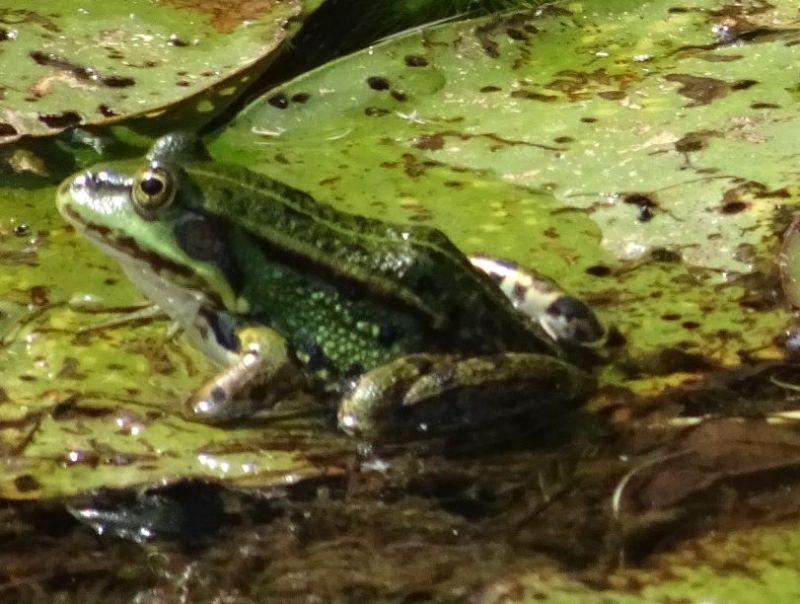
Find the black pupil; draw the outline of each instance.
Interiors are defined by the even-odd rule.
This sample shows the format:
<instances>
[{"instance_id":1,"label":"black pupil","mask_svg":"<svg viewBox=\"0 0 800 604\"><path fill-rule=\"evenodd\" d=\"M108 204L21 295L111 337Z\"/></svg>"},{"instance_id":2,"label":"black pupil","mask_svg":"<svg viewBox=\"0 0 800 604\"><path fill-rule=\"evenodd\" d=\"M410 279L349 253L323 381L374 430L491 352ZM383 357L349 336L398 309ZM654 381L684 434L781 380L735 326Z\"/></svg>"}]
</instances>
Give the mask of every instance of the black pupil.
<instances>
[{"instance_id":1,"label":"black pupil","mask_svg":"<svg viewBox=\"0 0 800 604\"><path fill-rule=\"evenodd\" d=\"M143 192L149 196L153 196L157 195L163 191L164 186L162 181L156 177L153 176L142 179L140 187Z\"/></svg>"}]
</instances>

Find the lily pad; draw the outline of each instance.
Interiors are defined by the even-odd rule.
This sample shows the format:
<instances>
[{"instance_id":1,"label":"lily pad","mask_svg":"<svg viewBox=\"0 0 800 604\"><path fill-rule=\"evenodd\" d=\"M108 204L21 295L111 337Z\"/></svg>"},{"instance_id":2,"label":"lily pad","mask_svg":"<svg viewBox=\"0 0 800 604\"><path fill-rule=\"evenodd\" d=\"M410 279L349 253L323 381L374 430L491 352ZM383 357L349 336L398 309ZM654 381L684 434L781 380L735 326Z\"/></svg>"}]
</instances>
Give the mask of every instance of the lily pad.
<instances>
[{"instance_id":1,"label":"lily pad","mask_svg":"<svg viewBox=\"0 0 800 604\"><path fill-rule=\"evenodd\" d=\"M800 57L800 25L793 2L725 4L706 0L679 5L663 0L641 3L590 0L441 26L395 39L327 65L278 88L247 108L212 144L212 153L276 177L348 210L394 220L424 222L443 228L464 250L505 256L551 276L570 292L588 299L624 336L628 353L624 361L606 372L606 381L649 392L683 382L698 370L737 366L743 358L776 359L783 354L773 343L787 323L772 260L798 191L793 142L800 133L793 85L786 77Z\"/></svg>"},{"instance_id":2,"label":"lily pad","mask_svg":"<svg viewBox=\"0 0 800 604\"><path fill-rule=\"evenodd\" d=\"M135 116L153 116L180 100L192 97L194 102L183 107L180 122L196 129L231 101L241 87L254 78L269 64L267 60L296 26L295 22L303 8L302 0L236 0L227 3L181 0L150 1L146 0L116 0L88 3L77 0L59 0L36 6L5 0L0 3L0 144L26 136L49 136L76 125L93 126L117 122Z\"/></svg>"}]
</instances>

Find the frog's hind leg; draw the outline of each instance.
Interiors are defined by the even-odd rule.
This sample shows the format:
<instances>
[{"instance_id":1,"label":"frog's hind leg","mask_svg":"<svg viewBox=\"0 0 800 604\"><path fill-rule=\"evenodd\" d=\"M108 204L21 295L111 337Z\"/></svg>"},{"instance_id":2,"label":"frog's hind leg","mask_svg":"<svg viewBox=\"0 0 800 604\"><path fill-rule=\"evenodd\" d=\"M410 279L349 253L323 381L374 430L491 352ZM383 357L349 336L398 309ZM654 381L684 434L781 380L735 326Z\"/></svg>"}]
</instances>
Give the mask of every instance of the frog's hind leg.
<instances>
[{"instance_id":1,"label":"frog's hind leg","mask_svg":"<svg viewBox=\"0 0 800 604\"><path fill-rule=\"evenodd\" d=\"M544 331L554 340L563 345L593 348L602 346L607 332L590 307L579 299L565 293L551 280L530 270L526 270L514 263L485 256L473 255L468 258L474 267L492 277L516 309L540 324Z\"/></svg>"},{"instance_id":2,"label":"frog's hind leg","mask_svg":"<svg viewBox=\"0 0 800 604\"><path fill-rule=\"evenodd\" d=\"M290 356L286 340L271 329L258 327L243 329L238 335L240 345L238 351L230 354L230 364L196 391L184 404L183 415L189 420L217 424L252 415L258 411L267 407L289 394L303 389L303 376Z\"/></svg>"},{"instance_id":3,"label":"frog's hind leg","mask_svg":"<svg viewBox=\"0 0 800 604\"><path fill-rule=\"evenodd\" d=\"M596 386L592 376L557 358L531 353L505 353L488 356L466 357L456 355L414 354L402 357L364 373L342 400L338 412L339 425L347 433L370 440L378 439L387 434L404 434L410 432L438 432L467 425L482 425L499 419L517 416L550 414L557 416L559 411L585 398Z\"/></svg>"}]
</instances>

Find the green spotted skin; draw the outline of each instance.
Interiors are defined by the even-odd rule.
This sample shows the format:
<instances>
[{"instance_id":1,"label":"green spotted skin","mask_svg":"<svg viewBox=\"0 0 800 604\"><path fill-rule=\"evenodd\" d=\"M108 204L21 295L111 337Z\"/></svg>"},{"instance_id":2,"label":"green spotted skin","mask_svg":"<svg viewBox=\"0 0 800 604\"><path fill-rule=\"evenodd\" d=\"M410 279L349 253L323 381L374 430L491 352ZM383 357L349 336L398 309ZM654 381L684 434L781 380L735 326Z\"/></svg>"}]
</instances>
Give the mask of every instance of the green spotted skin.
<instances>
[{"instance_id":1,"label":"green spotted skin","mask_svg":"<svg viewBox=\"0 0 800 604\"><path fill-rule=\"evenodd\" d=\"M228 166L223 172L210 165L186 165L186 176L197 193L183 200L188 210L201 212L219 222L227 236L225 253L231 259L234 289L251 304L245 319L269 325L290 340L300 360L314 372L327 371L332 378L356 375L404 354L416 352L458 352L471 355L508 351L550 351L541 336L518 314L490 278L474 270L461 252L438 230L417 226L397 226L337 211L299 191L249 171Z\"/></svg>"},{"instance_id":2,"label":"green spotted skin","mask_svg":"<svg viewBox=\"0 0 800 604\"><path fill-rule=\"evenodd\" d=\"M184 287L203 292L212 312L224 311L238 325L267 325L286 338L309 374L328 390L340 390L350 378L404 355L419 352L476 355L506 352L557 352L535 324L520 316L490 277L474 269L462 253L438 230L422 226L397 225L344 213L302 192L241 167L217 163L207 158L192 138L161 138L148 157L151 162L167 167L176 177L176 196L167 210L133 225L129 216L118 225L109 224L109 218L84 214L79 218L86 226L128 254L136 254ZM131 177L133 166L122 164L106 168Z\"/></svg>"}]
</instances>

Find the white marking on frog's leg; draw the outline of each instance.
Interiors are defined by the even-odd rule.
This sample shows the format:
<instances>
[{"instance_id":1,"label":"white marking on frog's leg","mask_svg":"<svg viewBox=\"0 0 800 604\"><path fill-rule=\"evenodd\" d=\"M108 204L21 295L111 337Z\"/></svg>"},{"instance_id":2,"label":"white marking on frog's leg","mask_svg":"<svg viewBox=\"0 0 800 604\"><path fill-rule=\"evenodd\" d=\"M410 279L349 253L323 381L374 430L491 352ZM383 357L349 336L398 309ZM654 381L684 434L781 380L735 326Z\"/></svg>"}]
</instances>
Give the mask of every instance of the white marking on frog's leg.
<instances>
[{"instance_id":1,"label":"white marking on frog's leg","mask_svg":"<svg viewBox=\"0 0 800 604\"><path fill-rule=\"evenodd\" d=\"M262 408L273 403L291 391L301 388L302 376L290 357L286 341L274 331L264 328L243 329L239 335L241 350L237 353L229 353L230 361L229 365L195 392L185 403L184 415L189 419L206 423L219 423L251 415Z\"/></svg>"},{"instance_id":2,"label":"white marking on frog's leg","mask_svg":"<svg viewBox=\"0 0 800 604\"><path fill-rule=\"evenodd\" d=\"M591 309L582 301L561 291L551 280L532 271L523 269L514 263L485 256L469 256L469 259L473 266L492 277L516 309L538 323L549 337L558 342L594 347L602 344L606 332Z\"/></svg>"}]
</instances>

